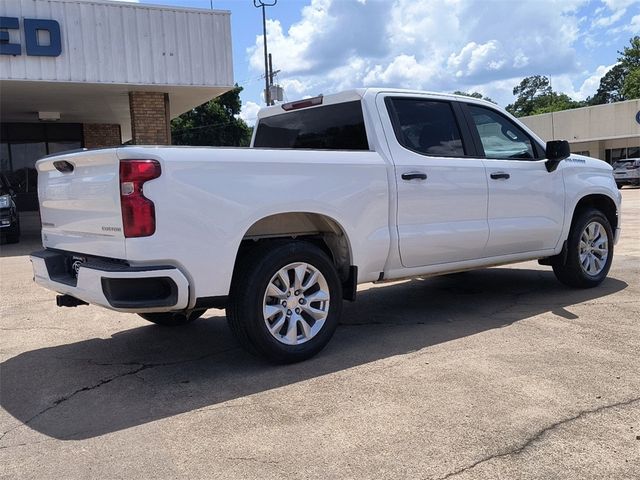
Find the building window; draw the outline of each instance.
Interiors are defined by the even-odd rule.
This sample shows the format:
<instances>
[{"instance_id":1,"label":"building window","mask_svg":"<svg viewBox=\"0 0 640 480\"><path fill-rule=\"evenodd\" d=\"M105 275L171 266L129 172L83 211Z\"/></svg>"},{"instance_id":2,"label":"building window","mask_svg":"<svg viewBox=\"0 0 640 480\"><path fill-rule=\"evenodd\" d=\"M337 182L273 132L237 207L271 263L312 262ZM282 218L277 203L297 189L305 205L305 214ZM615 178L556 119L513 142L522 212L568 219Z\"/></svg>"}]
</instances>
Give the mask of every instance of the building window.
<instances>
[{"instance_id":1,"label":"building window","mask_svg":"<svg viewBox=\"0 0 640 480\"><path fill-rule=\"evenodd\" d=\"M586 151L576 151L571 153L573 153L577 155L590 156L590 152L588 150Z\"/></svg>"},{"instance_id":2,"label":"building window","mask_svg":"<svg viewBox=\"0 0 640 480\"><path fill-rule=\"evenodd\" d=\"M636 146L632 147L625 148L605 149L605 158L607 162L611 164L619 160L640 158L640 146Z\"/></svg>"},{"instance_id":3,"label":"building window","mask_svg":"<svg viewBox=\"0 0 640 480\"><path fill-rule=\"evenodd\" d=\"M0 173L4 173L18 195L16 200L19 211L38 210L37 187L37 172L35 168L35 162L40 158L49 154L82 148L82 124L8 123L0 125Z\"/></svg>"}]
</instances>

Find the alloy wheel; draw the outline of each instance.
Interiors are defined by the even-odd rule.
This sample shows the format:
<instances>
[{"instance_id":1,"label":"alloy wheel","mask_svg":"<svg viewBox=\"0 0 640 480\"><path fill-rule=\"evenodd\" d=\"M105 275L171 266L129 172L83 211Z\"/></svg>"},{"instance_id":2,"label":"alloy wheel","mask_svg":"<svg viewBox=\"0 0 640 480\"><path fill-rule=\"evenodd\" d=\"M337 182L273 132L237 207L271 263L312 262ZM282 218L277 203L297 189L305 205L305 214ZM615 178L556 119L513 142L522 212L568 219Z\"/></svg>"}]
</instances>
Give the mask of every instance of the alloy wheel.
<instances>
[{"instance_id":1,"label":"alloy wheel","mask_svg":"<svg viewBox=\"0 0 640 480\"><path fill-rule=\"evenodd\" d=\"M603 225L597 221L591 221L584 229L580 237L579 250L579 259L582 270L588 275L593 276L597 276L602 272L606 265L609 253L608 248L609 248L607 231Z\"/></svg>"},{"instance_id":2,"label":"alloy wheel","mask_svg":"<svg viewBox=\"0 0 640 480\"><path fill-rule=\"evenodd\" d=\"M306 342L315 337L322 328L329 313L330 295L327 281L321 272L311 264L300 262L285 265L273 275L267 286L263 301L263 315L265 324L268 330L275 339L287 345L298 345Z\"/></svg>"}]
</instances>

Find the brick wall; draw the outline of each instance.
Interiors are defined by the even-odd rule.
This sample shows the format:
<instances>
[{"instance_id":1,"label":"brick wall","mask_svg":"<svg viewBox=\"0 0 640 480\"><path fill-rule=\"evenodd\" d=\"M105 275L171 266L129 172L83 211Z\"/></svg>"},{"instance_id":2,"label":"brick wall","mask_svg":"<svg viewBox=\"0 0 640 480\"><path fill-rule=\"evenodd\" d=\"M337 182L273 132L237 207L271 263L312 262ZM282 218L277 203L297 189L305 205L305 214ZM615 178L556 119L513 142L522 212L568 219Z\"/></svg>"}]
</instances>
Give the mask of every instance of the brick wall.
<instances>
[{"instance_id":1,"label":"brick wall","mask_svg":"<svg viewBox=\"0 0 640 480\"><path fill-rule=\"evenodd\" d=\"M129 92L129 97L133 144L162 145L167 145L171 143L169 116L169 101L168 94L155 92Z\"/></svg>"},{"instance_id":2,"label":"brick wall","mask_svg":"<svg viewBox=\"0 0 640 480\"><path fill-rule=\"evenodd\" d=\"M120 124L83 124L83 142L85 148L95 148L119 146L122 143L121 138Z\"/></svg>"}]
</instances>

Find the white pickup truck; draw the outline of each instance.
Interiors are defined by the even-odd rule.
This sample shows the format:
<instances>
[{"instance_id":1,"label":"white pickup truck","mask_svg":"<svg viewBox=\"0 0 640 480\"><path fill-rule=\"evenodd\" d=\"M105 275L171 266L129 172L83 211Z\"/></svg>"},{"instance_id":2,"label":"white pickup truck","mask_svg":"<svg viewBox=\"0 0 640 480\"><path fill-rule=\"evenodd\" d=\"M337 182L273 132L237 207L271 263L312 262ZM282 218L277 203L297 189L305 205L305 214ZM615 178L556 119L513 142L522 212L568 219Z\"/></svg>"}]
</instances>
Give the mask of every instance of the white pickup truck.
<instances>
[{"instance_id":1,"label":"white pickup truck","mask_svg":"<svg viewBox=\"0 0 640 480\"><path fill-rule=\"evenodd\" d=\"M135 314L161 325L183 325L201 316L208 307L225 308L230 326L244 348L277 362L301 361L317 353L328 343L338 324L343 299L355 300L357 284L418 276L435 275L536 259L552 267L559 281L577 288L598 286L608 274L620 228L620 196L610 166L601 160L570 154L567 141L543 143L535 134L496 105L467 97L390 89L361 89L264 108L259 114L250 148L152 147L137 146L84 151L43 158L37 164L44 250L31 254L36 283L59 293L58 305L73 306L88 303Z\"/></svg>"}]
</instances>

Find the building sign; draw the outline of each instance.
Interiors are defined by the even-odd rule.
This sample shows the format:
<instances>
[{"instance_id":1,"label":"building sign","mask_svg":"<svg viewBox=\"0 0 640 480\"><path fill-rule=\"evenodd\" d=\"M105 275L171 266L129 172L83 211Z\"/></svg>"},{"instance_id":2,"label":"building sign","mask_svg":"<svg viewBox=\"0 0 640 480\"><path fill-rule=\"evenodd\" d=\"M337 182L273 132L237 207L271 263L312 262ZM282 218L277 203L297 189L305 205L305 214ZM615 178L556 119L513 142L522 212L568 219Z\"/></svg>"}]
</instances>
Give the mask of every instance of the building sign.
<instances>
[{"instance_id":1,"label":"building sign","mask_svg":"<svg viewBox=\"0 0 640 480\"><path fill-rule=\"evenodd\" d=\"M23 26L25 42L24 49L27 56L47 56L56 57L61 54L62 46L60 28L59 24L56 20L42 19L35 19L23 18ZM0 54L5 55L22 55L22 45L19 43L11 43L10 38L9 31L14 30L20 30L20 25L19 18L15 17L0 17ZM46 39L48 34L48 42Z\"/></svg>"},{"instance_id":2,"label":"building sign","mask_svg":"<svg viewBox=\"0 0 640 480\"><path fill-rule=\"evenodd\" d=\"M638 111L635 117L637 123L640 124L640 111Z\"/></svg>"}]
</instances>

